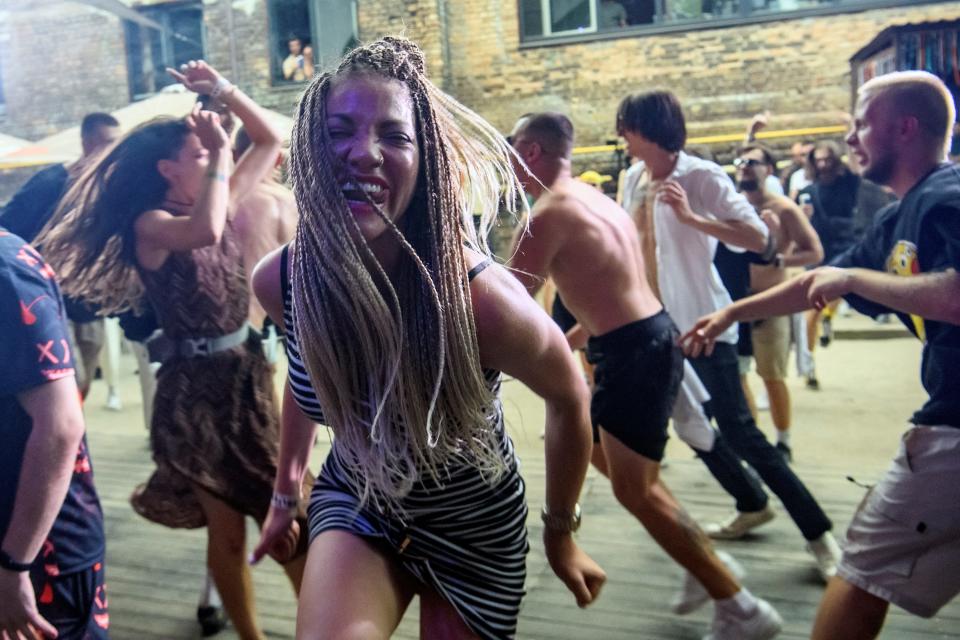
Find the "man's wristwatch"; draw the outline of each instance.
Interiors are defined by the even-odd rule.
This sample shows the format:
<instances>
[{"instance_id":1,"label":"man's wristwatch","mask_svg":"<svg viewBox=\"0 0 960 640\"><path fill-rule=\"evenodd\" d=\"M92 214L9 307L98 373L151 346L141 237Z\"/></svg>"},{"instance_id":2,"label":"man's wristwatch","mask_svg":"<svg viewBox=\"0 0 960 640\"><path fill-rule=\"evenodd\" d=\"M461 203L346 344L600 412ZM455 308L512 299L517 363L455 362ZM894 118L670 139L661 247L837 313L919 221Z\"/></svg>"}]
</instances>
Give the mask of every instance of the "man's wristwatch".
<instances>
[{"instance_id":1,"label":"man's wristwatch","mask_svg":"<svg viewBox=\"0 0 960 640\"><path fill-rule=\"evenodd\" d=\"M579 503L575 504L573 514L556 515L550 514L545 504L542 508L541 513L541 519L546 529L557 532L564 533L571 533L577 531L581 524L581 511Z\"/></svg>"},{"instance_id":2,"label":"man's wristwatch","mask_svg":"<svg viewBox=\"0 0 960 640\"><path fill-rule=\"evenodd\" d=\"M25 572L29 571L31 567L31 563L23 563L16 561L7 553L0 548L0 568L13 572Z\"/></svg>"}]
</instances>

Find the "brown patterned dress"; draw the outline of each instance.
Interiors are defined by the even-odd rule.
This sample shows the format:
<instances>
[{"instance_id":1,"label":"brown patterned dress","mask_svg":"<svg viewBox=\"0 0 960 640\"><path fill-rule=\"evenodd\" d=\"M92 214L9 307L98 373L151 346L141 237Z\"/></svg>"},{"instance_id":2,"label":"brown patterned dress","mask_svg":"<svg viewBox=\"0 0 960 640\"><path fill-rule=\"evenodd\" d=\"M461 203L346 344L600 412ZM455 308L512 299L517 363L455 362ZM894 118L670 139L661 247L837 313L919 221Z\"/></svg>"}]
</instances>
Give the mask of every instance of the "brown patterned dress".
<instances>
[{"instance_id":1,"label":"brown patterned dress","mask_svg":"<svg viewBox=\"0 0 960 640\"><path fill-rule=\"evenodd\" d=\"M252 335L245 344L207 356L190 358L176 357L164 363L159 370L150 433L152 452L157 468L147 483L138 487L131 499L135 511L150 520L173 528L197 528L207 524L192 487L199 486L242 513L263 521L269 508L278 452L279 432L272 371L263 354L259 338ZM172 339L220 337L239 330L247 321L249 291L238 243L229 222L218 245L172 254L158 271L139 270L148 296L165 334Z\"/></svg>"}]
</instances>

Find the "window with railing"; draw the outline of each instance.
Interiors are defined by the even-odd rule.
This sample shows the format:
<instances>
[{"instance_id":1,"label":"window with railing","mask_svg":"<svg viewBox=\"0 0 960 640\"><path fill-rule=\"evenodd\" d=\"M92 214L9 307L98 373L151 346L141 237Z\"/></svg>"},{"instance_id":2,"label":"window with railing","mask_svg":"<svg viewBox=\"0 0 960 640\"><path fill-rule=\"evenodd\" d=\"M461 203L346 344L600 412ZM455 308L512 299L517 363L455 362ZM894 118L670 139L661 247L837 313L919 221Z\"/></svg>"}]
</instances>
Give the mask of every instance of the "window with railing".
<instances>
[{"instance_id":1,"label":"window with railing","mask_svg":"<svg viewBox=\"0 0 960 640\"><path fill-rule=\"evenodd\" d=\"M202 1L169 3L138 9L139 13L150 20L150 24L142 24L128 20L124 22L127 57L128 80L132 99L136 100L151 95L166 86L177 82L165 72L167 67L176 68L190 60L204 58L204 34Z\"/></svg>"},{"instance_id":2,"label":"window with railing","mask_svg":"<svg viewBox=\"0 0 960 640\"><path fill-rule=\"evenodd\" d=\"M272 76L276 84L307 82L314 73L335 64L346 51L357 44L357 0L269 0L269 33Z\"/></svg>"},{"instance_id":3,"label":"window with railing","mask_svg":"<svg viewBox=\"0 0 960 640\"><path fill-rule=\"evenodd\" d=\"M580 39L579 36L612 37L640 32L689 30L794 17L860 10L873 7L885 7L935 3L943 0L519 0L521 40L525 42L548 41L552 39Z\"/></svg>"}]
</instances>

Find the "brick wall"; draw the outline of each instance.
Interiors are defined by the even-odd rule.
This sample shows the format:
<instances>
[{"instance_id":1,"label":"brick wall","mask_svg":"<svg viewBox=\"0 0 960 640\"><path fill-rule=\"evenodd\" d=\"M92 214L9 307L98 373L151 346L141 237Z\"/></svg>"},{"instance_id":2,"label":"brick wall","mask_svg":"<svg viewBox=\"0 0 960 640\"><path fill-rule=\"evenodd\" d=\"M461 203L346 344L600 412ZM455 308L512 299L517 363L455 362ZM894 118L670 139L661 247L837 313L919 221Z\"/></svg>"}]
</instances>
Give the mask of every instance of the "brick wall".
<instances>
[{"instance_id":1,"label":"brick wall","mask_svg":"<svg viewBox=\"0 0 960 640\"><path fill-rule=\"evenodd\" d=\"M292 113L303 89L303 85L292 85L274 82L271 77L269 45L271 41L268 13L265 0L256 0L240 3L223 0L206 0L204 7L204 19L207 32L207 58L262 105L286 113ZM441 17L437 0L360 0L358 7L358 27L361 41L369 41L386 34L403 34L417 41L424 49L429 61L431 75L442 82L445 53L442 43ZM230 7L231 3L236 66L232 70L230 44Z\"/></svg>"},{"instance_id":2,"label":"brick wall","mask_svg":"<svg viewBox=\"0 0 960 640\"><path fill-rule=\"evenodd\" d=\"M95 110L111 111L129 103L123 32L120 20L112 14L74 3L33 0L6 1L0 8L4 18L0 22L0 58L3 64L3 77L7 116L2 123L2 131L20 137L36 139L78 124L84 113Z\"/></svg>"},{"instance_id":3,"label":"brick wall","mask_svg":"<svg viewBox=\"0 0 960 640\"><path fill-rule=\"evenodd\" d=\"M271 44L266 3L262 0L241 3L223 0L207 0L204 5L204 19L206 30L206 58L220 71L239 86L261 105L288 114L292 113L303 87L298 85L272 84L270 63ZM231 22L234 48L231 53Z\"/></svg>"},{"instance_id":4,"label":"brick wall","mask_svg":"<svg viewBox=\"0 0 960 640\"><path fill-rule=\"evenodd\" d=\"M368 41L387 34L403 34L417 41L425 51L432 79L505 132L523 112L550 109L566 112L575 121L580 145L602 144L612 136L615 107L627 92L666 86L677 93L685 105L690 135L741 132L752 113L766 109L773 111L772 129L840 124L850 105L849 56L889 25L960 17L959 3L940 3L664 35L636 36L566 45L520 48L517 0L359 0L358 17L361 41ZM271 87L266 52L267 16L263 0L245 3L248 12L233 10L240 52L242 85L264 104L281 110L293 108L300 88ZM206 3L211 59L221 61L226 49L222 0ZM731 153L733 143L712 147L722 157ZM600 154L596 159L609 162L613 156Z\"/></svg>"},{"instance_id":5,"label":"brick wall","mask_svg":"<svg viewBox=\"0 0 960 640\"><path fill-rule=\"evenodd\" d=\"M613 132L615 109L621 98L629 92L653 88L669 88L679 95L687 112L689 134L741 132L752 113L769 108L775 115L774 128L839 124L843 113L851 108L849 57L884 28L895 24L960 18L960 3L942 3L793 20L676 34L640 36L567 45L520 49L517 0L448 0L449 62L453 81L449 91L506 131L520 113L549 109L565 112L575 121L580 145L602 144Z\"/></svg>"}]
</instances>

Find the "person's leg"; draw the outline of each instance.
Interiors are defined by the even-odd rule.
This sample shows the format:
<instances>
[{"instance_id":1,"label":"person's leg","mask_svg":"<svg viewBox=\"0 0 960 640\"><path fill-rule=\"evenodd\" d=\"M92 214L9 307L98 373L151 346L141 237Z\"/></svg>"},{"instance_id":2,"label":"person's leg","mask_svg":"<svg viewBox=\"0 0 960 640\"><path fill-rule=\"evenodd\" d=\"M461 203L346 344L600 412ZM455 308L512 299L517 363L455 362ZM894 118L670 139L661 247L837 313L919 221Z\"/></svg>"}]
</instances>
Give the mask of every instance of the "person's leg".
<instances>
[{"instance_id":1,"label":"person's leg","mask_svg":"<svg viewBox=\"0 0 960 640\"><path fill-rule=\"evenodd\" d=\"M764 379L763 381L770 401L770 408L771 418L777 431L781 433L788 432L791 426L791 409L789 391L784 381L771 379L771 380Z\"/></svg>"},{"instance_id":2,"label":"person's leg","mask_svg":"<svg viewBox=\"0 0 960 640\"><path fill-rule=\"evenodd\" d=\"M828 584L818 609L811 638L813 640L834 640L840 638L847 640L872 640L878 636L882 628L889 607L889 603L842 579L835 577Z\"/></svg>"},{"instance_id":3,"label":"person's leg","mask_svg":"<svg viewBox=\"0 0 960 640\"><path fill-rule=\"evenodd\" d=\"M301 640L320 638L335 640L387 640L398 625L416 590L416 583L401 567L365 540L348 532L332 530L319 534L311 543L307 557L300 597L302 605L298 607L296 637Z\"/></svg>"},{"instance_id":4,"label":"person's leg","mask_svg":"<svg viewBox=\"0 0 960 640\"><path fill-rule=\"evenodd\" d=\"M591 464L603 475L609 477L608 465L603 447L601 442L594 442L591 455Z\"/></svg>"},{"instance_id":5,"label":"person's leg","mask_svg":"<svg viewBox=\"0 0 960 640\"><path fill-rule=\"evenodd\" d=\"M806 331L807 347L812 358L819 336L820 322L822 315L822 311L817 309L811 309L806 312Z\"/></svg>"},{"instance_id":6,"label":"person's leg","mask_svg":"<svg viewBox=\"0 0 960 640\"><path fill-rule=\"evenodd\" d=\"M150 362L147 348L142 342L128 342L136 358L141 391L143 414L145 427L149 430L153 412L153 400L156 389L156 372L160 366Z\"/></svg>"},{"instance_id":7,"label":"person's leg","mask_svg":"<svg viewBox=\"0 0 960 640\"><path fill-rule=\"evenodd\" d=\"M680 439L693 449L717 481L736 502L736 509L740 512L759 512L767 509L769 498L754 476L747 472L740 459L727 445L711 424L704 410L703 402L709 399L709 394L703 386L689 362L685 360L683 380L672 411L673 427Z\"/></svg>"},{"instance_id":8,"label":"person's leg","mask_svg":"<svg viewBox=\"0 0 960 640\"><path fill-rule=\"evenodd\" d=\"M103 322L104 340L104 357L101 358L104 377L108 387L106 403L106 408L111 410L118 411L122 409L122 405L119 395L121 347L121 331L118 318L105 318Z\"/></svg>"},{"instance_id":9,"label":"person's leg","mask_svg":"<svg viewBox=\"0 0 960 640\"><path fill-rule=\"evenodd\" d=\"M741 387L750 412L755 421L758 419L758 410L755 397L749 385L748 377L746 373L741 372L740 379Z\"/></svg>"},{"instance_id":10,"label":"person's leg","mask_svg":"<svg viewBox=\"0 0 960 640\"><path fill-rule=\"evenodd\" d=\"M701 356L691 361L699 377L709 391L711 399L708 404L710 411L716 419L721 432L731 448L754 468L761 478L780 499L808 541L816 540L832 528L832 524L808 490L786 463L782 456L766 439L757 427L749 412L739 384L735 348L732 344L717 343L712 356Z\"/></svg>"},{"instance_id":11,"label":"person's leg","mask_svg":"<svg viewBox=\"0 0 960 640\"><path fill-rule=\"evenodd\" d=\"M757 367L757 372L763 381L769 400L771 417L778 434L778 442L788 446L785 435L791 423L789 391L784 381L787 373L790 343L790 318L786 316L767 318L755 326L752 333L754 351Z\"/></svg>"},{"instance_id":12,"label":"person's leg","mask_svg":"<svg viewBox=\"0 0 960 640\"><path fill-rule=\"evenodd\" d=\"M434 589L425 588L420 591L420 639L425 640L478 640L479 636L470 629L453 605L444 599Z\"/></svg>"},{"instance_id":13,"label":"person's leg","mask_svg":"<svg viewBox=\"0 0 960 640\"><path fill-rule=\"evenodd\" d=\"M617 500L639 520L654 539L670 556L699 580L713 599L731 598L741 587L715 554L709 539L680 505L659 478L659 463L635 452L601 428L601 440L608 464L609 475Z\"/></svg>"},{"instance_id":14,"label":"person's leg","mask_svg":"<svg viewBox=\"0 0 960 640\"><path fill-rule=\"evenodd\" d=\"M77 333L78 347L86 375L86 390L83 394L85 398L88 393L100 364L100 357L104 342L104 320L99 318L90 322L77 324Z\"/></svg>"},{"instance_id":15,"label":"person's leg","mask_svg":"<svg viewBox=\"0 0 960 640\"><path fill-rule=\"evenodd\" d=\"M245 521L244 516L200 487L195 486L194 491L206 517L208 538L207 555L207 564L225 608L238 635L244 640L260 640L265 637L256 622L252 580L246 557Z\"/></svg>"},{"instance_id":16,"label":"person's leg","mask_svg":"<svg viewBox=\"0 0 960 640\"><path fill-rule=\"evenodd\" d=\"M299 596L306 564L306 556L302 555L282 565L283 569L291 583L295 593ZM302 535L306 535L305 531Z\"/></svg>"}]
</instances>

